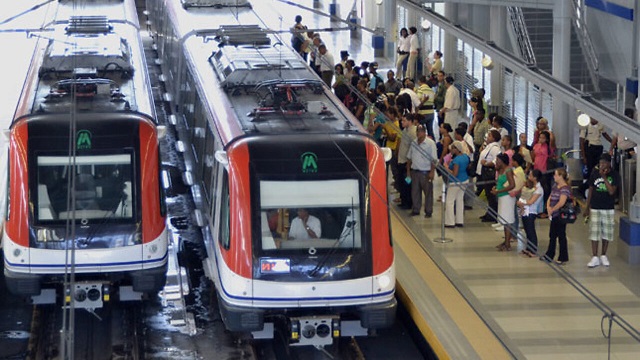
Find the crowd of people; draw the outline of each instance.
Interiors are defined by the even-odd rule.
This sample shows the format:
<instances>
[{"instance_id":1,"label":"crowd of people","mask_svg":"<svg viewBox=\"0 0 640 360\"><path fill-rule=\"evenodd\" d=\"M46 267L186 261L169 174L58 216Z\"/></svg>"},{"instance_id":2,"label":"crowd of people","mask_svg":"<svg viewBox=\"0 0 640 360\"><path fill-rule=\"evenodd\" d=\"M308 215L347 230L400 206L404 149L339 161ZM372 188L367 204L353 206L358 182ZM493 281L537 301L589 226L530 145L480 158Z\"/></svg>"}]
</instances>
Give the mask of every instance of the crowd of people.
<instances>
[{"instance_id":1,"label":"crowd of people","mask_svg":"<svg viewBox=\"0 0 640 360\"><path fill-rule=\"evenodd\" d=\"M453 77L447 75L443 69L441 51L434 51L434 60L426 65L426 76L417 69L416 64L419 48L415 27L401 30L398 42L396 68L386 71L386 80L378 73L379 63L362 61L358 67L347 51L340 51L340 62L334 64L333 55L328 51L319 34L308 31L298 15L292 31L292 46L311 66L381 146L391 148L393 155L389 167L393 180L393 192L399 195L392 201L400 208L409 210L411 216L432 217L434 200L433 181L438 174L447 182L447 194L442 201L445 207L444 226L448 228L464 227L464 212L473 208L475 196L485 195L488 205L486 213L480 217L481 221L493 223L495 230L504 232L504 240L495 247L500 251L509 251L517 240L520 222L527 240L522 255L565 264L569 259L566 234L567 221L562 214L567 205L575 202L566 168L559 167L555 138L546 118L538 117L531 145L525 132L514 139L503 125L504 119L497 113L487 113L484 89L474 89L468 102L471 112L469 123L460 118L461 95ZM590 236L593 246L593 257L587 266L610 266L606 254L608 242L613 240L613 211L620 178L611 166L611 155L602 151L601 134L612 143L612 150L619 137L610 138L593 118L590 125L581 130L580 136L585 179L582 190L587 190L585 215L590 219ZM549 242L546 252L539 250L535 222L539 218L550 219ZM603 241L599 257L598 241ZM632 151L634 145L624 151Z\"/></svg>"}]
</instances>

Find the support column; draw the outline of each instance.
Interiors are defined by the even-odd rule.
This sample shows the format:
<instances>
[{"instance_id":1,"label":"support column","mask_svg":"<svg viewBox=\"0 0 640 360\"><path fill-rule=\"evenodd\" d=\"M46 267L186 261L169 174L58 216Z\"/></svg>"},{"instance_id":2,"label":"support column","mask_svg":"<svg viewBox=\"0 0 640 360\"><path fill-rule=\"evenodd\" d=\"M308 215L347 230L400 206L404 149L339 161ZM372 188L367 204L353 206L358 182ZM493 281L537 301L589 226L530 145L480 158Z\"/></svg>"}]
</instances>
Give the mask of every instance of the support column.
<instances>
[{"instance_id":1,"label":"support column","mask_svg":"<svg viewBox=\"0 0 640 360\"><path fill-rule=\"evenodd\" d=\"M386 22L384 10L385 6L384 2L380 4L376 2L374 5L376 14L376 18L375 27L376 33L372 37L372 46L374 50L374 57L384 57L385 55L384 48L385 50L385 22Z\"/></svg>"},{"instance_id":2,"label":"support column","mask_svg":"<svg viewBox=\"0 0 640 360\"><path fill-rule=\"evenodd\" d=\"M384 21L382 26L385 31L384 37L385 39L385 49L384 53L387 58L395 60L395 51L399 32L397 20L397 0L387 0L382 4L384 15ZM385 77L386 80L386 74Z\"/></svg>"},{"instance_id":3,"label":"support column","mask_svg":"<svg viewBox=\"0 0 640 360\"><path fill-rule=\"evenodd\" d=\"M333 16L339 17L340 15L339 9L339 5L337 2L337 0L332 0L332 2L333 3L329 4L329 13L332 17Z\"/></svg>"},{"instance_id":4,"label":"support column","mask_svg":"<svg viewBox=\"0 0 640 360\"><path fill-rule=\"evenodd\" d=\"M506 34L507 14L506 7L502 6L491 6L490 9L489 35L489 39L495 43L500 48L506 48L507 37ZM494 108L504 103L504 87L503 68L502 64L493 63L493 68L491 71L491 95L490 93L491 104L486 104L490 106L489 112L499 110Z\"/></svg>"},{"instance_id":5,"label":"support column","mask_svg":"<svg viewBox=\"0 0 640 360\"><path fill-rule=\"evenodd\" d=\"M553 13L553 53L552 76L564 83L569 83L570 79L570 58L571 36L571 5L569 1L557 1ZM568 104L554 99L553 108L552 130L555 136L556 146L561 149L573 148L573 139L577 128L576 123L576 116L573 117Z\"/></svg>"},{"instance_id":6,"label":"support column","mask_svg":"<svg viewBox=\"0 0 640 360\"><path fill-rule=\"evenodd\" d=\"M635 193L629 204L629 208L628 217L620 217L619 230L619 236L621 240L617 248L617 254L630 264L640 264L640 160L640 156L636 155L635 182ZM635 100L636 120L640 111L640 103L637 98L638 96L638 83L640 64L640 47L637 45L640 40L640 23L637 15L640 7L637 1L634 4L633 35L633 54L634 68L631 75L627 80L627 94ZM631 139L640 144L640 134L633 134ZM632 178L629 176L625 176L625 180ZM624 104L625 108L628 105Z\"/></svg>"},{"instance_id":7,"label":"support column","mask_svg":"<svg viewBox=\"0 0 640 360\"><path fill-rule=\"evenodd\" d=\"M636 121L640 121L640 100L638 100L638 80L640 77L640 47L638 42L640 41L640 20L638 16L638 11L640 11L640 5L637 0L634 3L634 17L633 21L634 37L634 60L636 61L634 71L635 78L633 83L635 92L633 97L636 110ZM629 217L632 222L638 224L640 228L640 156L636 155L636 190L634 198L630 203ZM635 138L632 139L636 142L640 144L640 134L635 134ZM627 86L629 90L629 83Z\"/></svg>"},{"instance_id":8,"label":"support column","mask_svg":"<svg viewBox=\"0 0 640 360\"><path fill-rule=\"evenodd\" d=\"M457 39L455 36L449 34L449 32L445 32L444 41L444 50L440 50L443 52L443 63L444 69L447 74L454 74L458 71L457 66L458 62ZM449 2L445 2L445 17L455 24L458 22L458 4ZM458 81L462 79L454 79Z\"/></svg>"}]
</instances>

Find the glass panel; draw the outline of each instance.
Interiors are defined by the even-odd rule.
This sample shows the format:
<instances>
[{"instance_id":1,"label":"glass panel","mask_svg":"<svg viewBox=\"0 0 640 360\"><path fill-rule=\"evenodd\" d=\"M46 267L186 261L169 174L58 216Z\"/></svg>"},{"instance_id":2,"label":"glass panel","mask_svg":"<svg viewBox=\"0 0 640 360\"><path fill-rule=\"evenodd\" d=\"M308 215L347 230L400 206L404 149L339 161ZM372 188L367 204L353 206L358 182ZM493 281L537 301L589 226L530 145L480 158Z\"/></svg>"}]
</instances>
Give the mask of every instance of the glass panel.
<instances>
[{"instance_id":1,"label":"glass panel","mask_svg":"<svg viewBox=\"0 0 640 360\"><path fill-rule=\"evenodd\" d=\"M225 171L223 178L223 183L220 214L220 222L219 226L220 230L220 235L219 240L224 249L230 249L230 197L228 183L228 173Z\"/></svg>"},{"instance_id":2,"label":"glass panel","mask_svg":"<svg viewBox=\"0 0 640 360\"><path fill-rule=\"evenodd\" d=\"M215 150L214 135L208 122L206 125L205 151L204 157L205 161L202 162L203 170L203 192L208 203L212 205L212 194L215 190L213 187L213 171L215 162L214 155Z\"/></svg>"},{"instance_id":3,"label":"glass panel","mask_svg":"<svg viewBox=\"0 0 640 360\"><path fill-rule=\"evenodd\" d=\"M541 91L539 87L529 82L528 105L528 117L526 123L526 128L518 128L518 134L524 132L527 134L527 139L533 141L533 132L535 129L535 121L541 113L541 106L540 102L541 98Z\"/></svg>"},{"instance_id":4,"label":"glass panel","mask_svg":"<svg viewBox=\"0 0 640 360\"><path fill-rule=\"evenodd\" d=\"M318 181L260 181L260 204L261 242L263 250L287 249L332 248L361 248L360 205L360 193L358 180L353 179ZM313 192L308 191L313 188Z\"/></svg>"},{"instance_id":5,"label":"glass panel","mask_svg":"<svg viewBox=\"0 0 640 360\"><path fill-rule=\"evenodd\" d=\"M513 117L513 78L514 76L511 70L505 68L504 74L503 91L504 96L503 97L503 109L502 113L504 117Z\"/></svg>"},{"instance_id":6,"label":"glass panel","mask_svg":"<svg viewBox=\"0 0 640 360\"><path fill-rule=\"evenodd\" d=\"M131 219L133 215L133 189L132 162L130 154L115 154L109 155L76 156L75 197L75 219ZM68 179L70 171L70 159L66 156L37 156L37 188L34 206L36 219L40 221L48 221L63 220L73 216L71 209L67 208L68 188Z\"/></svg>"},{"instance_id":7,"label":"glass panel","mask_svg":"<svg viewBox=\"0 0 640 360\"><path fill-rule=\"evenodd\" d=\"M398 32L399 35L399 29L406 28L408 29L407 22L407 9L399 5L397 9L397 14Z\"/></svg>"}]
</instances>

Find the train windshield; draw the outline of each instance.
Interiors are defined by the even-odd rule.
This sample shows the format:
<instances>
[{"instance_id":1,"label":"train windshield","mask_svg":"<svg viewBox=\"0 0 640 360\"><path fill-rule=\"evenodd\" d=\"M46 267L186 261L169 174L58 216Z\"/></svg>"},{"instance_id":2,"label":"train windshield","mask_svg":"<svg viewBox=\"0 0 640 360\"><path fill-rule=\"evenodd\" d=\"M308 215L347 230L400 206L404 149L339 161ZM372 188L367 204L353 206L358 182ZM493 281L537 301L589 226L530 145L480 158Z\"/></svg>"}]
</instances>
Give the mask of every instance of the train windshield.
<instances>
[{"instance_id":1,"label":"train windshield","mask_svg":"<svg viewBox=\"0 0 640 360\"><path fill-rule=\"evenodd\" d=\"M356 179L344 179L342 180L305 181L260 181L260 211L262 246L262 250L289 249L330 249L334 248L349 249L358 249L362 247L361 234L360 186Z\"/></svg>"},{"instance_id":2,"label":"train windshield","mask_svg":"<svg viewBox=\"0 0 640 360\"><path fill-rule=\"evenodd\" d=\"M105 155L77 156L75 160L75 186L73 192L68 193L72 163L68 156L37 156L37 196L34 202L35 217L39 221L48 221L65 220L73 217L84 220L129 219L133 218L132 165L132 154L111 154Z\"/></svg>"}]
</instances>

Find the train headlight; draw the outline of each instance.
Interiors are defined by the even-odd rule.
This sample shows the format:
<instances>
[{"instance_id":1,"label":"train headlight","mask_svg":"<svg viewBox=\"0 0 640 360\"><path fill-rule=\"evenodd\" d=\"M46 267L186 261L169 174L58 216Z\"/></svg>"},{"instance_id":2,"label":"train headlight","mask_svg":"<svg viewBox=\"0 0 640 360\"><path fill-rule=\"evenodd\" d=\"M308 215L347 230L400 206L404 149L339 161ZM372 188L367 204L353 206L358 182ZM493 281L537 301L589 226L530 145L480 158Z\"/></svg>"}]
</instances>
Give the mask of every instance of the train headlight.
<instances>
[{"instance_id":1,"label":"train headlight","mask_svg":"<svg viewBox=\"0 0 640 360\"><path fill-rule=\"evenodd\" d=\"M391 278L387 275L380 275L377 280L379 285L381 289L385 289L389 287L391 283Z\"/></svg>"}]
</instances>

